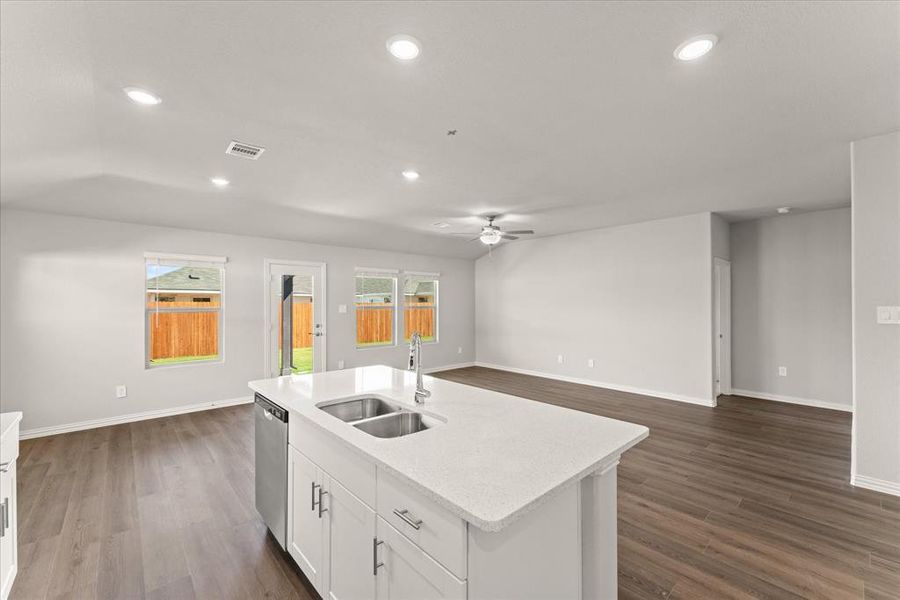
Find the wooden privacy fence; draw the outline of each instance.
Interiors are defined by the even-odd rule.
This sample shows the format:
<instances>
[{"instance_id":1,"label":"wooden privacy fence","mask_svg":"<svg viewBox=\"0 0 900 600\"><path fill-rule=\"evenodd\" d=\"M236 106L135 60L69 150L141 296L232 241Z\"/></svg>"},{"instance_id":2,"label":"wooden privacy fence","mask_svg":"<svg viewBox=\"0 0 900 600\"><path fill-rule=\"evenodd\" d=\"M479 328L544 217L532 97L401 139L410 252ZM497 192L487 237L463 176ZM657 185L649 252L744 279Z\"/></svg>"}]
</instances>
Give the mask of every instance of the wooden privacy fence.
<instances>
[{"instance_id":1,"label":"wooden privacy fence","mask_svg":"<svg viewBox=\"0 0 900 600\"><path fill-rule=\"evenodd\" d=\"M150 360L194 356L212 356L218 354L218 312L195 312L185 313L161 312L157 314L150 312L148 316L151 333Z\"/></svg>"},{"instance_id":2,"label":"wooden privacy fence","mask_svg":"<svg viewBox=\"0 0 900 600\"><path fill-rule=\"evenodd\" d=\"M198 356L210 356L218 354L218 312L166 312L154 313L150 302L149 322L151 333L150 360L179 357ZM357 314L357 342L361 344L382 342L392 340L392 311L389 305L368 304L358 305ZM434 310L435 304L429 303L402 308L404 323L403 335L417 331L426 339L435 337ZM294 348L306 348L312 345L313 316L312 303L296 301L293 305L293 338L292 343ZM175 308L186 306L197 309L196 303L160 303L160 307Z\"/></svg>"},{"instance_id":3,"label":"wooden privacy fence","mask_svg":"<svg viewBox=\"0 0 900 600\"><path fill-rule=\"evenodd\" d=\"M363 303L357 305L356 317L357 327L357 344L364 344L390 341L392 337L393 320L391 306L379 303ZM431 303L409 306L402 310L404 317L404 334L418 331L424 338L433 338L435 334L434 327L434 311L435 305Z\"/></svg>"}]
</instances>

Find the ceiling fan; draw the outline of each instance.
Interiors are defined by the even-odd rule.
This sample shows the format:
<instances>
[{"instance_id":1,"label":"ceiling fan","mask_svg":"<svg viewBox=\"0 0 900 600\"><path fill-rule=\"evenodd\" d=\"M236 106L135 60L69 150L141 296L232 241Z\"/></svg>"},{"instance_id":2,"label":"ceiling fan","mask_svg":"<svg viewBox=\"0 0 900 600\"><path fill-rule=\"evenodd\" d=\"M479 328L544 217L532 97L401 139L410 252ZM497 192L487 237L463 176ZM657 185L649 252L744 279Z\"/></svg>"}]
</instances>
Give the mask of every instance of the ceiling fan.
<instances>
[{"instance_id":1,"label":"ceiling fan","mask_svg":"<svg viewBox=\"0 0 900 600\"><path fill-rule=\"evenodd\" d=\"M518 235L527 235L534 234L534 230L522 230L504 231L498 226L493 223L501 215L486 215L487 224L483 226L480 233L469 241L479 240L484 244L490 246L496 245L502 240L514 240L519 239ZM470 233L456 233L453 235L473 235Z\"/></svg>"}]
</instances>

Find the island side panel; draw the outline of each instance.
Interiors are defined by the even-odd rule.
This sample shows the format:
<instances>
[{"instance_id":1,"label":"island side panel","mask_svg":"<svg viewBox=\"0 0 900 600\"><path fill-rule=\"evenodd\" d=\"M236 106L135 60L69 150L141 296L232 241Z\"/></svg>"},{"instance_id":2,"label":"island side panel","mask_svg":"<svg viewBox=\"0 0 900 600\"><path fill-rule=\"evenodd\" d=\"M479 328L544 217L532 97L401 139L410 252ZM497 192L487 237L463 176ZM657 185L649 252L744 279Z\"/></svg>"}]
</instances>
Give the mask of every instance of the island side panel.
<instances>
[{"instance_id":1,"label":"island side panel","mask_svg":"<svg viewBox=\"0 0 900 600\"><path fill-rule=\"evenodd\" d=\"M523 516L498 532L485 532L470 524L468 529L469 600L494 600L500 598L514 598L519 600L555 598L560 600L581 598L581 547L580 486L575 484L562 491L535 510Z\"/></svg>"},{"instance_id":2,"label":"island side panel","mask_svg":"<svg viewBox=\"0 0 900 600\"><path fill-rule=\"evenodd\" d=\"M582 480L580 484L581 501L582 543L582 579L583 597L587 600L616 600L618 587L617 570L617 472L618 458L614 462Z\"/></svg>"}]
</instances>

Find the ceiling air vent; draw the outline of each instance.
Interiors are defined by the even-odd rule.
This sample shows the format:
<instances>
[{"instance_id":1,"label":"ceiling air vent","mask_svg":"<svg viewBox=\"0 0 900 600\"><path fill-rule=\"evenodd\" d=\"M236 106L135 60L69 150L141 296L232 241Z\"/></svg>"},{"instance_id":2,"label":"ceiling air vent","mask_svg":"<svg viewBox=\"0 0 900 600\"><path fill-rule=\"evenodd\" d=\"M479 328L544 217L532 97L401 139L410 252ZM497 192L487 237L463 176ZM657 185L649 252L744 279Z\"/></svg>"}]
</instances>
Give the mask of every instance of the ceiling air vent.
<instances>
[{"instance_id":1,"label":"ceiling air vent","mask_svg":"<svg viewBox=\"0 0 900 600\"><path fill-rule=\"evenodd\" d=\"M253 160L257 160L261 154L266 150L261 147L243 143L236 141L231 141L226 150L226 154L227 154Z\"/></svg>"}]
</instances>

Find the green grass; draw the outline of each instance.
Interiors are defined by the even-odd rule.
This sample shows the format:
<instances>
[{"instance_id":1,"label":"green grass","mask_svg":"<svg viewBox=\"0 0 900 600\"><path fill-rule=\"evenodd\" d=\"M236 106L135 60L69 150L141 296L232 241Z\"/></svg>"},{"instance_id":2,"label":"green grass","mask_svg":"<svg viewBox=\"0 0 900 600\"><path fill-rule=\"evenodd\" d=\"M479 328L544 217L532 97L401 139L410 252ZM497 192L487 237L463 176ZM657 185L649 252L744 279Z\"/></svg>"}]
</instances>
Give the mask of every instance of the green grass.
<instances>
[{"instance_id":1,"label":"green grass","mask_svg":"<svg viewBox=\"0 0 900 600\"><path fill-rule=\"evenodd\" d=\"M152 365L175 364L180 363L202 361L215 360L220 357L217 355L201 355L199 356L188 356L180 357L162 358L152 359L149 363Z\"/></svg>"},{"instance_id":2,"label":"green grass","mask_svg":"<svg viewBox=\"0 0 900 600\"><path fill-rule=\"evenodd\" d=\"M295 374L300 374L312 372L313 368L313 350L311 346L306 348L293 348L292 371ZM281 365L281 359L279 353L279 369Z\"/></svg>"}]
</instances>

